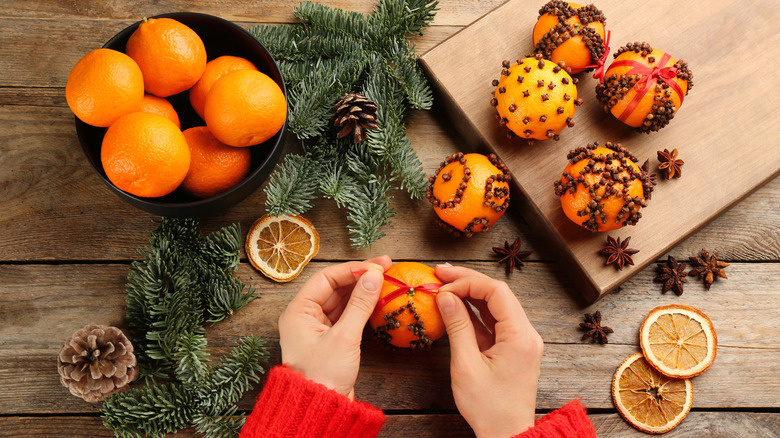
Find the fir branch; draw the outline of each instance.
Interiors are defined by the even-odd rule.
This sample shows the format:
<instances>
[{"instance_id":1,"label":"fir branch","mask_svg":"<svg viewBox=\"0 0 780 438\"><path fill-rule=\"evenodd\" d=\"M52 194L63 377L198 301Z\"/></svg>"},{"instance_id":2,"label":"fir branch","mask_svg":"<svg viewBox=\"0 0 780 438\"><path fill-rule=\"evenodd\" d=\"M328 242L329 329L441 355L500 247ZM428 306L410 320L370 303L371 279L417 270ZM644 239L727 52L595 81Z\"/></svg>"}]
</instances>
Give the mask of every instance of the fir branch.
<instances>
[{"instance_id":1,"label":"fir branch","mask_svg":"<svg viewBox=\"0 0 780 438\"><path fill-rule=\"evenodd\" d=\"M211 233L205 239L202 245L201 250L202 254L219 267L232 273L236 270L240 261L240 256L239 251L243 247L243 243L240 224L234 223Z\"/></svg>"},{"instance_id":2,"label":"fir branch","mask_svg":"<svg viewBox=\"0 0 780 438\"><path fill-rule=\"evenodd\" d=\"M310 23L316 27L338 33L346 33L358 38L364 38L375 30L370 27L365 15L354 11L346 11L339 9L308 1L305 1L298 4L294 10L294 14L299 20Z\"/></svg>"},{"instance_id":3,"label":"fir branch","mask_svg":"<svg viewBox=\"0 0 780 438\"><path fill-rule=\"evenodd\" d=\"M390 187L389 181L380 176L366 179L364 184L359 185L354 201L347 206L347 218L350 222L348 229L353 246L358 248L369 247L376 241L384 237L385 233L381 229L396 213L390 208L389 201L390 197L388 194Z\"/></svg>"},{"instance_id":4,"label":"fir branch","mask_svg":"<svg viewBox=\"0 0 780 438\"><path fill-rule=\"evenodd\" d=\"M411 146L411 141L405 135L403 94L388 77L390 73L390 68L374 69L365 84L364 94L370 99L386 103L377 110L378 129L368 131L367 143L374 153L384 158L390 165L393 175L400 177L400 189L406 189L413 199L421 198L425 191L426 186L425 175L420 161Z\"/></svg>"},{"instance_id":5,"label":"fir branch","mask_svg":"<svg viewBox=\"0 0 780 438\"><path fill-rule=\"evenodd\" d=\"M105 426L114 432L116 436L124 438L153 437L163 437L167 434L175 432L186 427L191 421L193 413L194 400L191 394L180 384L170 383L131 389L126 392L114 394L105 401L101 410Z\"/></svg>"},{"instance_id":6,"label":"fir branch","mask_svg":"<svg viewBox=\"0 0 780 438\"><path fill-rule=\"evenodd\" d=\"M410 38L421 34L432 22L438 2L426 0L380 0L370 16L306 1L295 7L295 14L303 23L279 28L264 25L250 31L280 60L279 65L288 87L289 129L301 140L313 139L304 147L305 155L288 155L272 176L266 190L266 207L271 215L300 214L311 208L311 201L317 196L332 198L339 207L347 206L348 211L349 227L353 246L367 246L385 235L380 230L395 213L388 203L388 193L395 188L406 190L412 198L421 198L426 186L422 166L405 132L405 119L408 109L429 109L432 104L432 93L419 67ZM368 131L367 147L353 148L344 141L335 139L335 130L330 126L334 103L346 93L361 92L378 105L377 117L378 129Z\"/></svg>"},{"instance_id":7,"label":"fir branch","mask_svg":"<svg viewBox=\"0 0 780 438\"><path fill-rule=\"evenodd\" d=\"M185 386L192 386L196 385L205 378L208 370L208 362L209 352L207 348L207 340L205 336L201 334L190 333L182 336L178 343L178 348L174 355L176 366L175 370L177 379L182 382Z\"/></svg>"},{"instance_id":8,"label":"fir branch","mask_svg":"<svg viewBox=\"0 0 780 438\"><path fill-rule=\"evenodd\" d=\"M267 196L266 207L271 215L277 216L285 214L292 215L300 215L312 207L311 201L315 196L314 184L310 184L314 169L310 160L306 156L292 154L285 155L284 161L271 176L264 190Z\"/></svg>"},{"instance_id":9,"label":"fir branch","mask_svg":"<svg viewBox=\"0 0 780 438\"><path fill-rule=\"evenodd\" d=\"M223 357L219 365L213 367L208 377L199 388L197 397L202 407L201 412L213 416L219 415L228 407L236 404L244 392L252 389L254 384L259 382L258 374L266 371L262 365L268 360L268 352L262 339L251 334L241 339L236 347L230 352L229 356Z\"/></svg>"},{"instance_id":10,"label":"fir branch","mask_svg":"<svg viewBox=\"0 0 780 438\"><path fill-rule=\"evenodd\" d=\"M327 128L331 119L333 106L341 96L351 89L360 77L366 61L364 57L357 55L340 58L340 61L330 64L323 64L321 68L312 72L295 87L289 89L289 120L290 130L301 139L312 138L323 134Z\"/></svg>"},{"instance_id":11,"label":"fir branch","mask_svg":"<svg viewBox=\"0 0 780 438\"><path fill-rule=\"evenodd\" d=\"M207 306L206 308L209 316L205 322L215 323L226 319L259 297L256 293L255 289L251 287L245 292L243 292L245 285L238 277L230 278L222 276L211 278L208 282L206 290Z\"/></svg>"},{"instance_id":12,"label":"fir branch","mask_svg":"<svg viewBox=\"0 0 780 438\"><path fill-rule=\"evenodd\" d=\"M438 1L422 0L379 0L378 6L374 8L373 18L378 24L384 28L386 35L400 38L418 35L422 35L422 31L431 25L437 9Z\"/></svg>"},{"instance_id":13,"label":"fir branch","mask_svg":"<svg viewBox=\"0 0 780 438\"><path fill-rule=\"evenodd\" d=\"M342 165L334 163L329 163L323 167L323 171L318 181L319 191L326 197L335 200L338 207L342 208L355 200L353 194L357 189L357 182L354 177L349 174L349 169Z\"/></svg>"},{"instance_id":14,"label":"fir branch","mask_svg":"<svg viewBox=\"0 0 780 438\"><path fill-rule=\"evenodd\" d=\"M310 60L322 57L327 58L340 56L347 51L356 52L362 52L363 46L360 39L345 33L338 33L309 26L273 25L258 25L250 28L249 32L269 50L276 59L292 61Z\"/></svg>"},{"instance_id":15,"label":"fir branch","mask_svg":"<svg viewBox=\"0 0 780 438\"><path fill-rule=\"evenodd\" d=\"M245 417L241 416L235 416L236 407L234 407L221 415L214 416L201 413L196 414L193 419L193 424L195 427L196 432L203 434L205 438L232 438L237 436L245 423Z\"/></svg>"}]
</instances>

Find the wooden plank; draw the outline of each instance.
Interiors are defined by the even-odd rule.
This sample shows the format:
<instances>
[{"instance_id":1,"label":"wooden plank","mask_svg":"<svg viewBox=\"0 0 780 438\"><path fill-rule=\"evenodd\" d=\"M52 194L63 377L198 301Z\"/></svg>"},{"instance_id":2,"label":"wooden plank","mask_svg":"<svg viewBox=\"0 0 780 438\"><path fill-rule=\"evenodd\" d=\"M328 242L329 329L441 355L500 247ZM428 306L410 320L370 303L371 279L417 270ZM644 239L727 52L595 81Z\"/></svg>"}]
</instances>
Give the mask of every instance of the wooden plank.
<instances>
[{"instance_id":1,"label":"wooden plank","mask_svg":"<svg viewBox=\"0 0 780 438\"><path fill-rule=\"evenodd\" d=\"M708 293L699 285L692 285L682 297L660 295L657 285L650 282L652 272L644 272L625 285L622 291L597 304L584 309L561 291L560 273L552 264L532 263L508 280L546 344L538 396L539 409L554 409L577 396L590 408L610 409L612 405L609 390L612 374L623 358L636 351L638 326L650 309L660 304L683 303L702 308L714 321L720 343L716 364L694 381L695 391L694 406L702 408L755 407L780 407L780 385L775 371L780 355L775 317L780 311L777 295L776 264L735 264L729 267L729 281L716 283ZM89 323L124 326L123 305L127 267L120 265L0 265L0 361L0 413L92 413L95 407L70 397L58 381L54 357L71 332ZM449 347L446 338L440 341L428 352L395 351L381 345L366 331L363 344L363 362L356 389L357 396L386 410L437 410L454 408L449 383ZM228 350L240 336L252 333L268 338L272 366L280 361L276 323L279 315L304 281L326 263L313 263L292 284L272 284L243 263L238 272L242 279L259 290L261 297L227 321L208 328L209 343L216 357ZM578 326L583 312L602 311L605 323L615 329L608 345L580 344ZM487 262L465 264L495 277L503 278L499 267ZM241 407L249 410L257 390L244 397Z\"/></svg>"},{"instance_id":2,"label":"wooden plank","mask_svg":"<svg viewBox=\"0 0 780 438\"><path fill-rule=\"evenodd\" d=\"M525 1L509 1L421 57L421 61L446 100L456 121L469 139L486 145L500 154L514 174L515 196L522 190L526 219L540 230L559 251L561 261L569 265L584 294L592 300L615 288L693 232L780 171L780 154L767 155L763 138L771 138L780 118L768 100L752 101L737 93L723 95L721 90L725 84L741 81L749 94L761 94L766 87L780 87L780 73L767 74L753 68L747 60L768 53L780 55L780 48L762 37L731 39L718 37L745 28L769 30L780 14L780 10L767 11L763 1L726 1L701 3L694 16L674 13L678 4L672 0L657 1L637 9L632 3L613 0L598 3L608 18L614 48L626 41L645 40L689 62L694 73L696 84L671 126L649 136L636 133L604 113L594 95L595 81L584 74L577 93L586 101L573 118L578 125L561 133L561 142L545 141L531 148L518 139L507 139L505 130L496 124L494 108L487 103L494 88L490 81L499 76L502 59L515 59L533 50L529 36L538 15ZM603 245L604 235L590 232L575 225L562 214L559 199L554 195L551 184L560 177L568 150L594 142L621 142L643 161L663 147L677 148L687 164L684 177L673 182L660 181L639 225L611 232L616 237L632 236L632 243L645 249L633 259L637 265L616 275L601 266L601 261L591 255ZM738 161L723 160L734 150L733 134L753 125L750 138L740 142ZM752 114L767 114L768 119L760 127L752 123ZM454 58L463 60L457 68L452 68ZM527 38L517 38L517 32L497 30L518 30ZM719 20L728 13L730 21Z\"/></svg>"},{"instance_id":3,"label":"wooden plank","mask_svg":"<svg viewBox=\"0 0 780 438\"><path fill-rule=\"evenodd\" d=\"M138 259L136 249L147 244L154 216L133 208L119 199L101 182L84 157L75 134L72 115L67 108L10 106L0 106L0 210L0 260L11 261L62 260L119 260ZM402 192L396 194L392 204L399 213L385 229L388 235L371 249L357 250L348 247L345 213L328 200L317 201L314 208L305 214L316 226L323 241L317 260L363 259L373 254L387 253L397 259L430 260L469 260L490 259L490 247L519 236L535 251L531 259L553 260L554 256L547 248L548 242L531 231L521 218L519 206L514 205L490 232L470 239L453 239L435 224L435 215L426 200L411 200ZM774 213L780 201L780 180L776 179L675 248L671 254L685 258L704 248L717 252L725 260L780 260L780 216ZM431 174L446 154L467 149L446 123L433 112L415 112L409 125L409 135L427 174ZM239 204L203 222L206 232L234 222L240 223L244 231L265 212L263 191L259 189ZM297 147L291 135L286 146L289 152ZM57 242L44 246L39 242Z\"/></svg>"},{"instance_id":4,"label":"wooden plank","mask_svg":"<svg viewBox=\"0 0 780 438\"><path fill-rule=\"evenodd\" d=\"M135 22L131 20L46 20L43 26L38 19L16 18L0 18L0 39L3 43L0 47L0 87L64 87L69 73L78 60L87 53L100 47L117 33ZM423 53L459 30L459 26L434 26L425 31L424 35L413 40L418 53ZM236 23L246 30L260 21ZM50 46L55 40L58 50L40 50L40 48Z\"/></svg>"},{"instance_id":5,"label":"wooden plank","mask_svg":"<svg viewBox=\"0 0 780 438\"><path fill-rule=\"evenodd\" d=\"M724 412L695 411L690 413L678 427L663 436L673 438L700 436L706 436L710 438L746 438L774 436L780 427L780 413ZM114 438L113 434L103 426L100 418L92 416L69 416L67 417L0 417L0 438L13 438L23 436L30 438L49 437L54 430L62 436L100 438ZM473 433L463 418L456 414L439 414L435 415L388 415L378 438L405 437L425 438L446 437L450 438L473 437ZM637 431L624 422L617 413L591 414L589 416L599 438L620 438L647 437L647 435ZM198 437L191 428L175 435L179 437Z\"/></svg>"},{"instance_id":6,"label":"wooden plank","mask_svg":"<svg viewBox=\"0 0 780 438\"><path fill-rule=\"evenodd\" d=\"M87 18L103 21L119 19L134 21L146 16L151 16L166 13L184 11L204 13L218 16L225 19L238 22L296 22L292 9L301 1L297 0L264 1L251 3L241 2L228 2L217 0L175 0L163 2L148 2L140 9L137 4L120 2L98 3L87 0L80 0L64 2L56 0L38 0L34 2L13 1L3 7L0 17L5 18L65 19L69 22ZM436 25L464 26L470 23L491 9L501 4L505 0L460 0L456 2L439 2L438 9L435 19ZM376 1L352 0L326 0L320 3L330 6L369 14L376 5Z\"/></svg>"}]
</instances>

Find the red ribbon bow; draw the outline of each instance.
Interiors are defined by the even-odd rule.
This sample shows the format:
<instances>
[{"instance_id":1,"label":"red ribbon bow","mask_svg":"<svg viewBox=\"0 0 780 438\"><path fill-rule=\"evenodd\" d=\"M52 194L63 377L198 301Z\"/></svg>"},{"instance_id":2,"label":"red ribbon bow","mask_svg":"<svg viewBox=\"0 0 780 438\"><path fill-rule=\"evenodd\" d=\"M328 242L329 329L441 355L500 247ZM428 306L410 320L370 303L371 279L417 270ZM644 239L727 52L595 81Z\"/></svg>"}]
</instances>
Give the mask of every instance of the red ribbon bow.
<instances>
[{"instance_id":1,"label":"red ribbon bow","mask_svg":"<svg viewBox=\"0 0 780 438\"><path fill-rule=\"evenodd\" d=\"M613 62L609 68L627 66L633 67L624 74L629 75L636 75L641 76L640 80L635 84L636 95L620 116L618 120L625 121L633 111L658 78L662 79L666 83L676 92L680 99L680 104L682 104L684 98L684 94L682 90L675 80L677 72L676 67L658 67L665 65L671 57L667 52L661 58L656 66L652 68L633 60L621 60Z\"/></svg>"},{"instance_id":2,"label":"red ribbon bow","mask_svg":"<svg viewBox=\"0 0 780 438\"><path fill-rule=\"evenodd\" d=\"M396 298L406 293L411 293L416 291L425 292L433 294L437 294L439 288L444 285L440 283L428 283L416 286L410 285L400 280L386 274L383 274L384 280L398 287L398 288L388 294L377 302L377 308L381 308ZM365 269L360 271L353 271L352 273L359 276L365 273Z\"/></svg>"},{"instance_id":3,"label":"red ribbon bow","mask_svg":"<svg viewBox=\"0 0 780 438\"><path fill-rule=\"evenodd\" d=\"M607 57L610 51L609 43L611 35L611 31L607 31L605 43L604 44L605 50L602 56L598 59L596 64L589 65L585 67L585 69L592 68L596 68L594 73L593 78L599 79L600 83L604 81L605 71L605 65Z\"/></svg>"}]
</instances>

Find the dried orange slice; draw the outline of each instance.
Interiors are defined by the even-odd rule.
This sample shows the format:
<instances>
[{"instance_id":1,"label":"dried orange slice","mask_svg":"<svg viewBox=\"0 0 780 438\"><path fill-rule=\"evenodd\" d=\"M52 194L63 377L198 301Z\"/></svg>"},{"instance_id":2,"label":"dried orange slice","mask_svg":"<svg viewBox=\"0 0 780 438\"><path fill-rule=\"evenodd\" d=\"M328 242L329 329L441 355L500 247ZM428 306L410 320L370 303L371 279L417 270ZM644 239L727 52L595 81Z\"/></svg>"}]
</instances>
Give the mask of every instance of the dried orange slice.
<instances>
[{"instance_id":1,"label":"dried orange slice","mask_svg":"<svg viewBox=\"0 0 780 438\"><path fill-rule=\"evenodd\" d=\"M245 248L250 263L268 277L277 282L288 282L297 277L308 262L318 253L320 240L317 232L311 222L300 216L273 216L265 215L256 221L251 227L246 239Z\"/></svg>"},{"instance_id":2,"label":"dried orange slice","mask_svg":"<svg viewBox=\"0 0 780 438\"><path fill-rule=\"evenodd\" d=\"M711 366L715 359L717 351L717 337L711 320L704 313L697 309L682 305L659 306L650 312L642 324L640 331L640 344L647 361L660 372L668 376L678 378L689 378L699 375Z\"/></svg>"},{"instance_id":3,"label":"dried orange slice","mask_svg":"<svg viewBox=\"0 0 780 438\"><path fill-rule=\"evenodd\" d=\"M693 397L692 383L690 379L676 379L664 376L647 363L642 353L635 353L625 359L615 372L612 383L612 391L613 403L622 417L635 428L643 432L653 434L661 434L669 431L681 423L691 409Z\"/></svg>"}]
</instances>

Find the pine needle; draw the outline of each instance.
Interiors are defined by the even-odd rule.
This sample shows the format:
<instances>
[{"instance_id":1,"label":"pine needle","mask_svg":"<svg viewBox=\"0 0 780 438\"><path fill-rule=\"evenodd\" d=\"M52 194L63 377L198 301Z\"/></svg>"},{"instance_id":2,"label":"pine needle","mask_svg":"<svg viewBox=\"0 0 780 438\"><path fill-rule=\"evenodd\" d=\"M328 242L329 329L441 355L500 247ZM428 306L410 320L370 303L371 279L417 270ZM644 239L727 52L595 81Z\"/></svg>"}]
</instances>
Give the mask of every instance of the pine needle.
<instances>
[{"instance_id":1,"label":"pine needle","mask_svg":"<svg viewBox=\"0 0 780 438\"><path fill-rule=\"evenodd\" d=\"M385 235L381 230L395 214L389 204L390 192L396 189L405 190L414 200L424 194L426 183L421 163L406 134L405 123L409 109L426 110L432 107L432 93L419 67L410 38L420 34L432 23L438 2L426 0L380 0L370 15L339 9L308 1L300 3L294 11L301 24L251 27L250 32L269 49L277 61L288 88L289 128L300 140L307 140L305 155L289 155L272 175L266 188L268 212L273 215L299 215L311 208L313 199L321 196L335 200L338 207L346 207L352 246L365 248ZM344 94L362 92L378 106L377 114L378 130L368 130L367 147L352 151L345 141L335 139L336 130L332 126L333 106Z\"/></svg>"}]
</instances>

